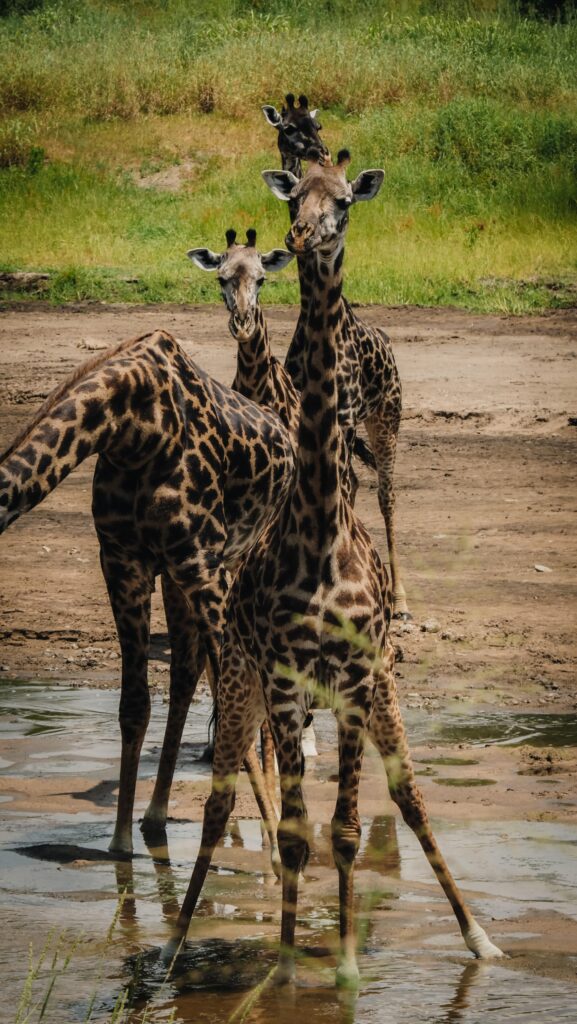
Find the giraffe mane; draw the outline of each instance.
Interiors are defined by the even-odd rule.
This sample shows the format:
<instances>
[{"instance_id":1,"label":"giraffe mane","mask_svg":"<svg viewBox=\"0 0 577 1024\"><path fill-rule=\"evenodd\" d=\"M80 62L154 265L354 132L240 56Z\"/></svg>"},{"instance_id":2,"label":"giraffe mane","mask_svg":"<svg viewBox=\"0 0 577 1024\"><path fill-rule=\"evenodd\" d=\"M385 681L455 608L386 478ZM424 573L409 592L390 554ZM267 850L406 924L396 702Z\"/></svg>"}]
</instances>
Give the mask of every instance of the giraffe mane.
<instances>
[{"instance_id":1,"label":"giraffe mane","mask_svg":"<svg viewBox=\"0 0 577 1024\"><path fill-rule=\"evenodd\" d=\"M107 349L83 363L48 395L44 402L32 420L25 425L6 449L0 453L0 464L12 455L15 451L33 431L40 422L61 399L65 397L68 391L86 375L103 364L110 358L127 349L138 342L152 336L154 332L133 337Z\"/></svg>"}]
</instances>

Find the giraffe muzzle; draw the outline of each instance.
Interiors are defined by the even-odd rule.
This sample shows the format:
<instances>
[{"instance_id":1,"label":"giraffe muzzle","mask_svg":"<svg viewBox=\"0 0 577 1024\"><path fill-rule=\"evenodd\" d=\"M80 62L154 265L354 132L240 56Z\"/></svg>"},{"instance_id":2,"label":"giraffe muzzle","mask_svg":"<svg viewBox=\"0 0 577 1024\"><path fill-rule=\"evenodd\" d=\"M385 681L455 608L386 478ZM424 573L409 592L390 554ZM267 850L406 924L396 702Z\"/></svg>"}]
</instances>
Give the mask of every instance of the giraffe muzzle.
<instances>
[{"instance_id":1,"label":"giraffe muzzle","mask_svg":"<svg viewBox=\"0 0 577 1024\"><path fill-rule=\"evenodd\" d=\"M311 227L307 226L301 229L293 227L287 235L285 239L285 243L290 252L297 254L307 252L312 248L314 240L314 232Z\"/></svg>"},{"instance_id":2,"label":"giraffe muzzle","mask_svg":"<svg viewBox=\"0 0 577 1024\"><path fill-rule=\"evenodd\" d=\"M229 322L229 329L234 337L242 339L247 339L251 337L255 329L255 321L251 311L244 314L236 312L231 315Z\"/></svg>"}]
</instances>

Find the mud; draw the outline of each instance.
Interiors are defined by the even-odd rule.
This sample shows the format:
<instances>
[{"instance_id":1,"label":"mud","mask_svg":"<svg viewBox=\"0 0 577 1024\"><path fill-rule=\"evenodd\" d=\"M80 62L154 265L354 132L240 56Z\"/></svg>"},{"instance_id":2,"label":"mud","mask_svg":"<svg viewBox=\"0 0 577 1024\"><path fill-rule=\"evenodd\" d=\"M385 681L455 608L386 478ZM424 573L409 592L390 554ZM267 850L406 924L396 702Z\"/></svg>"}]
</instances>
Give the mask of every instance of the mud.
<instances>
[{"instance_id":1,"label":"mud","mask_svg":"<svg viewBox=\"0 0 577 1024\"><path fill-rule=\"evenodd\" d=\"M413 623L394 625L399 691L423 789L443 850L481 921L511 958L498 964L472 964L415 839L394 814L376 753L368 751L360 797L364 833L357 874L361 992L354 1006L332 988L338 925L337 880L330 859L330 823L335 801L334 725L328 712L316 715L320 758L307 766L306 797L313 829L313 851L301 899L299 985L292 996L253 988L267 976L278 934L280 903L249 788L242 777L235 810L174 980L163 986L153 951L164 942L195 857L210 771L197 760L205 744L209 701L201 690L191 710L173 794L167 849L147 849L137 829L135 860L121 863L107 857L117 792L119 741L117 722L119 659L90 516L91 462L82 465L50 498L1 537L0 674L0 918L1 1020L12 1021L28 970L28 944L60 943L56 982L45 1020L73 1022L86 1019L109 1020L129 981L134 1009L126 1020L167 1020L174 1009L177 1021L294 1020L295 1012L319 1021L399 1022L508 1021L574 1020L577 950L575 847L577 843L575 617L577 538L574 528L576 449L577 315L570 311L533 319L473 316L462 312L370 308L362 315L390 330L403 379L405 415L398 456L398 532ZM55 385L96 348L161 326L176 334L193 357L222 380L233 379L234 349L221 308L51 310L34 307L4 314L0 322L0 447L6 444ZM142 813L151 791L165 715L169 655L158 593L154 601L152 666L153 714L142 758L136 814ZM363 471L358 509L382 551L385 538L372 475ZM294 324L295 310L269 309L275 351L282 356ZM32 987L41 996L50 980L51 952ZM71 943L78 943L67 970L59 967Z\"/></svg>"}]
</instances>

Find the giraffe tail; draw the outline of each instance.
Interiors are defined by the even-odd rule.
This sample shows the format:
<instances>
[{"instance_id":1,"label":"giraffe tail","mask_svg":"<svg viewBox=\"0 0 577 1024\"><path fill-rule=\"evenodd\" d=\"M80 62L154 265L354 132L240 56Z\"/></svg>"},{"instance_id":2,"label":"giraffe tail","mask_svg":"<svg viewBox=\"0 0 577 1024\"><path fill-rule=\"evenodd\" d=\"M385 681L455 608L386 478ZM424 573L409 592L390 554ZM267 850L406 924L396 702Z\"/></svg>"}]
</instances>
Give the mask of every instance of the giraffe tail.
<instances>
[{"instance_id":1,"label":"giraffe tail","mask_svg":"<svg viewBox=\"0 0 577 1024\"><path fill-rule=\"evenodd\" d=\"M375 471L377 468L375 457L372 450L367 442L362 438L357 436L355 440L353 449L354 455L358 457L365 466Z\"/></svg>"}]
</instances>

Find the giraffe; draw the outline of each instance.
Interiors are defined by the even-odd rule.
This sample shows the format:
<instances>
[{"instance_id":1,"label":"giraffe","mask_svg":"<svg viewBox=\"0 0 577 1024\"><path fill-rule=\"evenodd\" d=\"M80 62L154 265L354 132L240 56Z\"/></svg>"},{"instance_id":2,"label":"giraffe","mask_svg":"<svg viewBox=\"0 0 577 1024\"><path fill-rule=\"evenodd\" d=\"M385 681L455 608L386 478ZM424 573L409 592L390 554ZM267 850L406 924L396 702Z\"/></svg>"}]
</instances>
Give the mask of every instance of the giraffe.
<instances>
[{"instance_id":1,"label":"giraffe","mask_svg":"<svg viewBox=\"0 0 577 1024\"><path fill-rule=\"evenodd\" d=\"M224 302L230 314L229 330L238 343L236 373L231 387L248 398L275 411L289 431L296 450L299 415L299 397L290 376L271 352L267 326L259 300L259 294L266 272L279 271L295 256L281 248L262 254L256 250L256 231L252 228L246 231L247 245L236 244L236 231L229 229L226 233L227 250L219 254L205 248L193 248L186 254L200 269L210 272L217 271ZM269 730L265 728L262 736L265 773L271 795L274 791L274 761ZM308 757L318 755L312 717L303 734L303 752Z\"/></svg>"},{"instance_id":2,"label":"giraffe","mask_svg":"<svg viewBox=\"0 0 577 1024\"><path fill-rule=\"evenodd\" d=\"M349 208L355 202L371 200L379 191L385 174L379 170L363 171L352 183L347 180L348 151L342 150L336 166L311 166L300 183L291 172L263 171L264 179L277 197L294 200L299 211L286 240L289 250L309 253L313 287L306 330L296 469L292 486L278 516L251 551L233 582L223 644L212 787L205 809L200 850L174 932L162 954L171 959L185 937L214 851L233 805L235 782L243 752L249 748L266 708L271 721L281 780L282 812L278 835L282 864L281 949L274 979L279 985L295 978L294 947L299 876L309 851L302 785L301 731L313 699L333 709L337 718L339 763L338 795L332 823L332 846L339 879L341 949L336 981L340 985L355 987L358 983L353 915L353 869L361 832L357 801L365 738L368 731L382 757L392 797L419 841L453 909L467 945L478 958L502 955L473 917L456 886L434 838L416 781L396 695L393 648L387 635L391 616L391 592L383 563L340 485L351 454L339 427L337 367L347 323L341 300L344 244Z\"/></svg>"},{"instance_id":3,"label":"giraffe","mask_svg":"<svg viewBox=\"0 0 577 1024\"><path fill-rule=\"evenodd\" d=\"M344 349L339 362L339 413L342 425L364 423L368 434L370 449L359 436L354 439L355 454L367 465L377 470L379 505L385 524L393 591L394 617L406 620L411 619L397 553L395 531L395 494L393 481L397 442L402 410L402 388L390 340L382 329L369 327L357 317L346 299L342 296L341 301L347 325L344 335ZM302 160L331 160L327 150L319 135L321 126L316 117L317 110L308 111L308 98L301 94L297 108L293 94L285 96L286 104L279 113L274 106L267 105L262 108L266 119L278 131L278 143L283 169L302 179ZM299 390L303 384L303 366L306 326L311 295L312 277L306 253L299 253L297 257L301 298L301 308L297 324L287 355L285 365ZM291 197L288 201L290 219L294 223L296 208Z\"/></svg>"},{"instance_id":4,"label":"giraffe","mask_svg":"<svg viewBox=\"0 0 577 1024\"><path fill-rule=\"evenodd\" d=\"M277 413L296 444L299 399L291 378L271 352L267 326L259 300L259 293L267 272L280 271L294 258L293 254L281 249L274 249L267 253L259 253L256 248L256 231L251 228L246 231L247 245L236 244L236 231L229 229L226 233L227 249L220 254L205 248L190 249L187 255L200 269L211 272L218 271L218 278L224 302L230 314L229 330L238 343L236 373L231 387L259 405L268 407Z\"/></svg>"},{"instance_id":5,"label":"giraffe","mask_svg":"<svg viewBox=\"0 0 577 1024\"><path fill-rule=\"evenodd\" d=\"M290 438L277 417L213 380L187 357L171 334L160 331L127 341L84 364L51 394L40 410L0 458L0 531L37 504L89 455L98 454L93 487L93 515L100 546L100 557L122 652L122 683L119 715L122 741L119 793L115 831L109 848L120 855L131 855L134 795L140 752L150 714L147 674L151 593L156 575L161 573L171 652L170 705L158 775L143 825L148 833L163 831L178 747L196 684L208 657L214 678L218 678L224 609L229 587L227 572L243 556L270 521L289 485L295 463ZM271 840L273 859L276 846L270 800L263 795L256 752L250 751L247 765Z\"/></svg>"}]
</instances>

